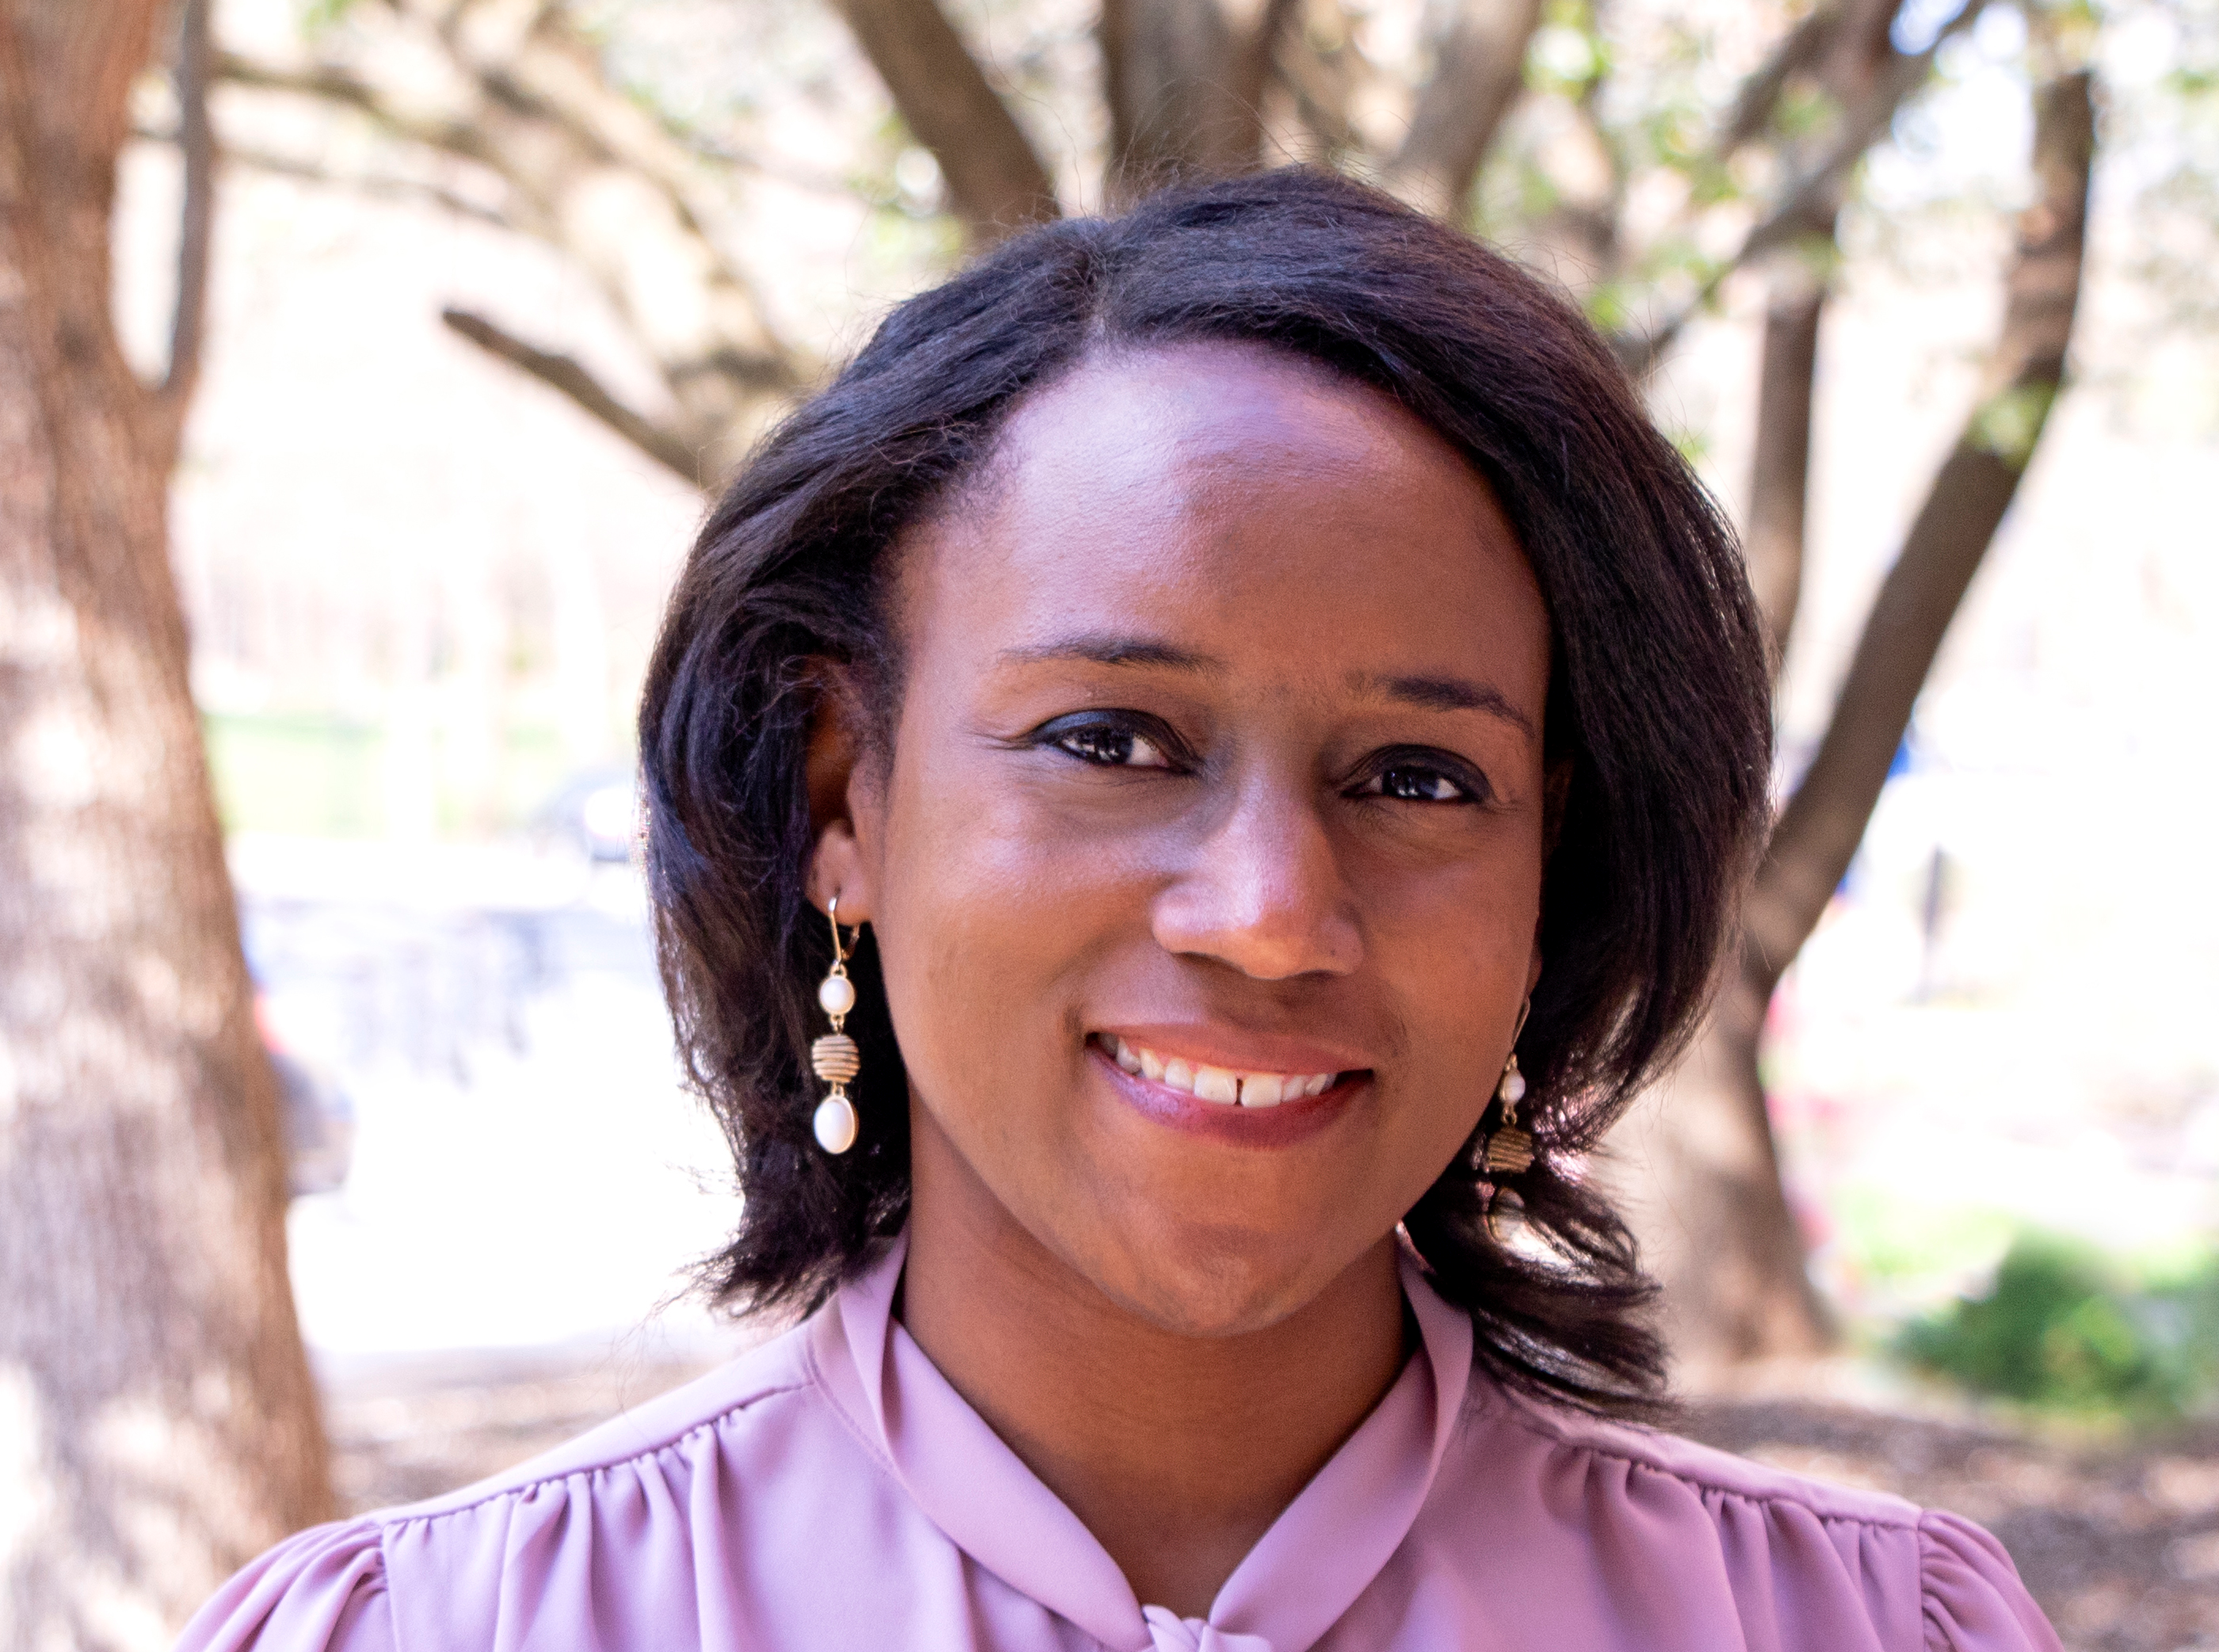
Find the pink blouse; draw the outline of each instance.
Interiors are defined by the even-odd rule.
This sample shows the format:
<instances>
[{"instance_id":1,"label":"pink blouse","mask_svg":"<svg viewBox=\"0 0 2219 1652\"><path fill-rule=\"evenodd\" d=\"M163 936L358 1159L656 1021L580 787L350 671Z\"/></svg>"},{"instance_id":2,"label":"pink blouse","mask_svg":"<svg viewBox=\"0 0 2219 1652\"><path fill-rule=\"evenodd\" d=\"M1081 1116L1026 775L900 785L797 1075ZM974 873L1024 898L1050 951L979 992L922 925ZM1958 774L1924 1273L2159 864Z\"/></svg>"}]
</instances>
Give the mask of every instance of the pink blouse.
<instances>
[{"instance_id":1,"label":"pink blouse","mask_svg":"<svg viewBox=\"0 0 2219 1652\"><path fill-rule=\"evenodd\" d=\"M1667 1436L1604 1422L1510 1394L1473 1367L1471 1324L1405 1264L1405 1289L1424 1343L1380 1403L1259 1542L1199 1620L1139 1602L1110 1556L947 1382L890 1313L904 1249L900 1245L801 1326L730 1364L505 1475L441 1499L310 1530L282 1543L227 1583L186 1629L180 1652L851 1652L861 1647L1140 1652L2058 1652L2059 1643L1994 1539L1958 1517L1791 1476Z\"/></svg>"}]
</instances>

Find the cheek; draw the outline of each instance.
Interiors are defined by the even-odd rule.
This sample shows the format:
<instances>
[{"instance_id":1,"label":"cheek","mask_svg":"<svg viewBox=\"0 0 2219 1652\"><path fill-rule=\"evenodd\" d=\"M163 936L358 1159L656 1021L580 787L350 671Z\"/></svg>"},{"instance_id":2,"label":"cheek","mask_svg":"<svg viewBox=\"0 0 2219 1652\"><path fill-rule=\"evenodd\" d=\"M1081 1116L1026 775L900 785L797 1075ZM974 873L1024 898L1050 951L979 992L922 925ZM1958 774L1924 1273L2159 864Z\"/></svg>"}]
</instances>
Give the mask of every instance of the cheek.
<instances>
[{"instance_id":1,"label":"cheek","mask_svg":"<svg viewBox=\"0 0 2219 1652\"><path fill-rule=\"evenodd\" d=\"M1532 844L1506 845L1502 854L1445 874L1376 889L1368 959L1398 1017L1405 1057L1395 1117L1396 1131L1429 1182L1449 1151L1475 1126L1496 1084L1532 965L1539 907L1541 849L1535 832Z\"/></svg>"},{"instance_id":2,"label":"cheek","mask_svg":"<svg viewBox=\"0 0 2219 1652\"><path fill-rule=\"evenodd\" d=\"M896 804L885 817L878 885L879 935L890 1007L912 1083L937 1114L1006 1128L1018 1099L1053 1093L1054 1078L1077 1059L1076 982L1086 935L1103 903L1099 885L1085 883L1068 848L1026 828L1020 798L956 783L944 764L930 785L914 773L895 789Z\"/></svg>"}]
</instances>

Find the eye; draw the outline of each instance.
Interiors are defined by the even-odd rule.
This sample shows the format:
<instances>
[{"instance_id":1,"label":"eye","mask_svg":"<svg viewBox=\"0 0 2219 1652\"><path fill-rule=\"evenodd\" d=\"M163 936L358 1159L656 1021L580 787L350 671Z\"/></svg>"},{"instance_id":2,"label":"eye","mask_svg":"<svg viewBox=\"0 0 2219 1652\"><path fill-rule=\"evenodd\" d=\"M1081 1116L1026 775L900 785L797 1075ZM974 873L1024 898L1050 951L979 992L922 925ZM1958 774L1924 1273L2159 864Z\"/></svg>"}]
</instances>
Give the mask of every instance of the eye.
<instances>
[{"instance_id":1,"label":"eye","mask_svg":"<svg viewBox=\"0 0 2219 1652\"><path fill-rule=\"evenodd\" d=\"M1172 766L1162 742L1128 724L1101 720L1049 726L1043 733L1047 742L1082 761L1100 767L1169 768Z\"/></svg>"},{"instance_id":2,"label":"eye","mask_svg":"<svg viewBox=\"0 0 2219 1652\"><path fill-rule=\"evenodd\" d=\"M1483 777L1459 764L1411 757L1393 759L1381 765L1373 774L1353 788L1351 795L1414 802L1439 804L1474 804L1485 801L1492 793Z\"/></svg>"}]
</instances>

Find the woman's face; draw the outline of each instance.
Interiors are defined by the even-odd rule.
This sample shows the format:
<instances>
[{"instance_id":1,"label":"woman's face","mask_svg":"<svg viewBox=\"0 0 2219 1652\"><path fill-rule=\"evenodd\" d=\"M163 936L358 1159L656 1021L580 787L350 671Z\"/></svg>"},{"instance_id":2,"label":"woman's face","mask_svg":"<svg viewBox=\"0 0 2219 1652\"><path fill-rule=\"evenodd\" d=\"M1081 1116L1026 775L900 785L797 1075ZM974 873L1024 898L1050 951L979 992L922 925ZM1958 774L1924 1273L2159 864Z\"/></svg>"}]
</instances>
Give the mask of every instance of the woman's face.
<instances>
[{"instance_id":1,"label":"woman's face","mask_svg":"<svg viewBox=\"0 0 2219 1652\"><path fill-rule=\"evenodd\" d=\"M1472 1132L1505 1064L1520 1004L1533 982L1545 822L1542 724L1551 660L1546 612L1530 568L1484 483L1445 441L1386 398L1301 362L1240 345L1182 345L1097 358L1019 408L989 474L904 542L896 593L907 686L888 761L855 768L813 868L816 896L871 922L912 1091L917 1220L949 1199L1011 1223L1122 1307L1168 1331L1214 1336L1264 1328L1302 1307L1386 1237Z\"/></svg>"}]
</instances>

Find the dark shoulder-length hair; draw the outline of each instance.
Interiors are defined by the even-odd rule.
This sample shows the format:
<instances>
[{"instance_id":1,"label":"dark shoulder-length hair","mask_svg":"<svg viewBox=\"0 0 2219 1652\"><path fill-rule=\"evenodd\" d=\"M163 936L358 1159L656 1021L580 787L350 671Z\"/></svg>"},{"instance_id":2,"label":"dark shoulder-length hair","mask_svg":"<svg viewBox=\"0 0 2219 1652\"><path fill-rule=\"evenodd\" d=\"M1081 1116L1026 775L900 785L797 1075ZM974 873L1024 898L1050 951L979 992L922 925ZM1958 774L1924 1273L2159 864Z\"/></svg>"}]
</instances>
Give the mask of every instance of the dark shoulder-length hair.
<instances>
[{"instance_id":1,"label":"dark shoulder-length hair","mask_svg":"<svg viewBox=\"0 0 2219 1652\"><path fill-rule=\"evenodd\" d=\"M1662 1352L1641 1319L1648 1293L1626 1228L1579 1168L1582 1158L1699 1017L1765 804L1771 733L1761 637L1733 535L1680 454L1654 429L1614 357L1576 311L1514 263L1367 187L1318 171L1293 169L1160 193L1118 218L1070 220L1028 231L892 313L845 370L765 440L705 524L676 585L650 670L638 725L647 810L645 852L662 969L687 1070L729 1137L743 1202L737 1233L704 1271L721 1302L746 1309L813 1307L904 1221L910 1198L907 1080L868 941L852 967L860 997L848 1026L863 1047L858 1147L836 1158L814 1146L807 1051L820 1019L812 991L830 961L828 925L803 894L811 837L803 752L826 660L861 675L883 715L900 696L884 581L895 540L985 460L1014 403L1099 349L1234 340L1303 357L1393 397L1468 456L1514 525L1546 603L1554 641L1545 746L1569 777L1542 890L1542 973L1519 1046L1538 1158L1515 1179L1527 1243L1494 1237L1468 1149L1408 1213L1403 1227L1441 1294L1470 1312L1481 1358L1514 1386L1601 1410L1638 1409L1661 1386Z\"/></svg>"}]
</instances>

